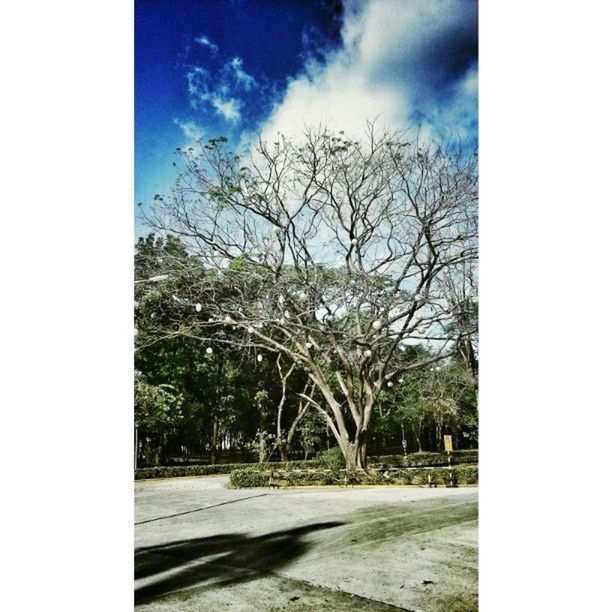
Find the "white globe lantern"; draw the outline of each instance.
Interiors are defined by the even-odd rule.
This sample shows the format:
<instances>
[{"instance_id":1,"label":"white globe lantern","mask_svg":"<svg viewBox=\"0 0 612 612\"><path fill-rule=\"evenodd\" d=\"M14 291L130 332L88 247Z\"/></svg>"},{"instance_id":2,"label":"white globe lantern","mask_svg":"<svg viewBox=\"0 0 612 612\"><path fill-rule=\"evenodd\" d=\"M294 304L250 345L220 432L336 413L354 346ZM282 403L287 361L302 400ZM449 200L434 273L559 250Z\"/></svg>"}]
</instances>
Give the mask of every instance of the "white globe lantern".
<instances>
[{"instance_id":1,"label":"white globe lantern","mask_svg":"<svg viewBox=\"0 0 612 612\"><path fill-rule=\"evenodd\" d=\"M382 327L382 321L380 320L375 320L372 325L373 329L377 331L381 329Z\"/></svg>"},{"instance_id":2,"label":"white globe lantern","mask_svg":"<svg viewBox=\"0 0 612 612\"><path fill-rule=\"evenodd\" d=\"M399 380L399 382L401 385L404 381L404 379L402 376Z\"/></svg>"},{"instance_id":3,"label":"white globe lantern","mask_svg":"<svg viewBox=\"0 0 612 612\"><path fill-rule=\"evenodd\" d=\"M195 306L195 309L198 313L202 311L202 305L201 303L197 303Z\"/></svg>"},{"instance_id":4,"label":"white globe lantern","mask_svg":"<svg viewBox=\"0 0 612 612\"><path fill-rule=\"evenodd\" d=\"M388 381L387 386L387 387L392 388L394 386L392 381Z\"/></svg>"},{"instance_id":5,"label":"white globe lantern","mask_svg":"<svg viewBox=\"0 0 612 612\"><path fill-rule=\"evenodd\" d=\"M263 356L262 354L258 354L256 360L257 358L257 362L261 363L263 360Z\"/></svg>"},{"instance_id":6,"label":"white globe lantern","mask_svg":"<svg viewBox=\"0 0 612 612\"><path fill-rule=\"evenodd\" d=\"M366 358L370 358L372 355L372 351L370 349L366 349L368 350L364 351L364 355Z\"/></svg>"},{"instance_id":7,"label":"white globe lantern","mask_svg":"<svg viewBox=\"0 0 612 612\"><path fill-rule=\"evenodd\" d=\"M305 345L307 349L311 349L313 345L311 342L307 342Z\"/></svg>"},{"instance_id":8,"label":"white globe lantern","mask_svg":"<svg viewBox=\"0 0 612 612\"><path fill-rule=\"evenodd\" d=\"M351 241L351 243L353 246L357 246L358 242L359 241L355 238L354 237Z\"/></svg>"},{"instance_id":9,"label":"white globe lantern","mask_svg":"<svg viewBox=\"0 0 612 612\"><path fill-rule=\"evenodd\" d=\"M206 353L210 355L211 353L212 355L213 351L212 347L207 347L206 349Z\"/></svg>"}]
</instances>

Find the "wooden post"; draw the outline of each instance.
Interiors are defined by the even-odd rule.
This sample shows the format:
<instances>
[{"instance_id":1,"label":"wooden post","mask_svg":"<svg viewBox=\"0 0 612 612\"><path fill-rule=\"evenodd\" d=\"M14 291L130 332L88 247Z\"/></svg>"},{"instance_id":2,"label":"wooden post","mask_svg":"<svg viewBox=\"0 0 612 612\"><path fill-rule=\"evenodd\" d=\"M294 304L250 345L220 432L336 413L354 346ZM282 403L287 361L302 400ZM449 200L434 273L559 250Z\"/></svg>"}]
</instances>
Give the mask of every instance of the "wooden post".
<instances>
[{"instance_id":1,"label":"wooden post","mask_svg":"<svg viewBox=\"0 0 612 612\"><path fill-rule=\"evenodd\" d=\"M452 435L444 435L444 443L445 451L447 452L448 464L449 473L450 477L450 482L452 486L452 472L450 472L452 467L451 458L451 454L453 450L452 441Z\"/></svg>"}]
</instances>

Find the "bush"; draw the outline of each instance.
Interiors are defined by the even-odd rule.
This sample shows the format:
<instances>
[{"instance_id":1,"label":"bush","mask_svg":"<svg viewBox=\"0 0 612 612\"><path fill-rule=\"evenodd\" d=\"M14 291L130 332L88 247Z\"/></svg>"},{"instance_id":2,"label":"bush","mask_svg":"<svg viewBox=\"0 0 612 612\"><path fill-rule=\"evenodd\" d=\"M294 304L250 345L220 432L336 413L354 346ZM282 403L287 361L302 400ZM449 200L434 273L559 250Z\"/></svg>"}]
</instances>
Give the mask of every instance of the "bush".
<instances>
[{"instance_id":1,"label":"bush","mask_svg":"<svg viewBox=\"0 0 612 612\"><path fill-rule=\"evenodd\" d=\"M424 486L445 486L474 485L478 484L478 466L462 465L450 469L446 468L419 468L379 469L366 471L349 471L342 469L314 469L308 470L296 469L290 470L282 469L276 470L238 469L231 472L230 477L230 486L237 488L245 488L275 486L280 487L290 486L353 485L375 485L386 484Z\"/></svg>"},{"instance_id":2,"label":"bush","mask_svg":"<svg viewBox=\"0 0 612 612\"><path fill-rule=\"evenodd\" d=\"M135 469L135 479L168 478L190 476L196 476L220 474L228 474L233 470L253 467L254 464L217 464L215 465L196 465L174 466L164 466L141 468Z\"/></svg>"},{"instance_id":3,"label":"bush","mask_svg":"<svg viewBox=\"0 0 612 612\"><path fill-rule=\"evenodd\" d=\"M373 456L369 458L369 466L374 467L423 467L448 466L448 457L446 453L421 452L422 453L411 453L404 457L403 455L393 455ZM451 454L451 459L452 465L471 463L478 463L478 449L474 450L462 450L456 451Z\"/></svg>"},{"instance_id":4,"label":"bush","mask_svg":"<svg viewBox=\"0 0 612 612\"><path fill-rule=\"evenodd\" d=\"M166 478L223 474L230 474L233 470L248 469L260 469L258 463L237 463L233 464L160 466L156 467L139 468L135 469L135 479ZM442 467L448 465L448 457L442 453L414 453L406 456L400 455L390 455L368 458L369 468L379 469L410 467ZM339 447L335 447L328 450L321 452L317 458L312 460L292 461L287 463L273 462L266 464L265 469L285 468L294 470L301 469L317 469L340 470L345 467L345 461ZM453 466L478 462L478 450L465 450L452 453L451 460Z\"/></svg>"},{"instance_id":5,"label":"bush","mask_svg":"<svg viewBox=\"0 0 612 612\"><path fill-rule=\"evenodd\" d=\"M235 470L230 473L230 486L237 488L243 488L264 487L270 485L270 472L266 472L250 468L251 469L239 469Z\"/></svg>"},{"instance_id":6,"label":"bush","mask_svg":"<svg viewBox=\"0 0 612 612\"><path fill-rule=\"evenodd\" d=\"M334 447L327 450L320 452L317 457L313 462L313 467L320 467L326 469L343 469L346 465L346 460L345 460L340 447Z\"/></svg>"}]
</instances>

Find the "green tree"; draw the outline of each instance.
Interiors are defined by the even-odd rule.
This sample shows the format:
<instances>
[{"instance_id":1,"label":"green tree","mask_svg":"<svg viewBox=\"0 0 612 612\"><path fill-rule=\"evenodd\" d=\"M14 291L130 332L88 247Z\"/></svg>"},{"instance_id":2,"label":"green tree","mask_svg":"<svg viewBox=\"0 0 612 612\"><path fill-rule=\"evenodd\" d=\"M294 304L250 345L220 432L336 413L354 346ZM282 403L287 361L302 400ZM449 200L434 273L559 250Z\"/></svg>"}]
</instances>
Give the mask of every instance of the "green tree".
<instances>
[{"instance_id":1,"label":"green tree","mask_svg":"<svg viewBox=\"0 0 612 612\"><path fill-rule=\"evenodd\" d=\"M149 450L153 449L153 457L155 464L159 464L162 458L163 451L168 434L174 430L182 418L181 406L183 398L172 385L154 385L147 382L141 374L137 372L134 393L136 439L136 449L140 448L139 439L145 441L143 454L147 457Z\"/></svg>"}]
</instances>

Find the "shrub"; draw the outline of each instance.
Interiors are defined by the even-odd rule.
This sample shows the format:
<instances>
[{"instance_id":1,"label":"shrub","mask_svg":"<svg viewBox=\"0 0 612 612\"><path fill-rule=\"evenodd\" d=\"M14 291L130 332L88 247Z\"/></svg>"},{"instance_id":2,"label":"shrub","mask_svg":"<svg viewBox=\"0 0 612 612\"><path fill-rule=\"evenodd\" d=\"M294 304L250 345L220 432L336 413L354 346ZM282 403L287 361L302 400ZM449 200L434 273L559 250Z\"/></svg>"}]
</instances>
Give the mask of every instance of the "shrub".
<instances>
[{"instance_id":1,"label":"shrub","mask_svg":"<svg viewBox=\"0 0 612 612\"><path fill-rule=\"evenodd\" d=\"M334 447L319 453L317 459L312 462L317 466L326 469L340 469L345 467L346 463L340 447Z\"/></svg>"},{"instance_id":2,"label":"shrub","mask_svg":"<svg viewBox=\"0 0 612 612\"><path fill-rule=\"evenodd\" d=\"M235 470L230 473L230 486L237 488L243 488L262 487L269 486L271 472L266 472L250 468L252 469L239 469Z\"/></svg>"},{"instance_id":3,"label":"shrub","mask_svg":"<svg viewBox=\"0 0 612 612\"><path fill-rule=\"evenodd\" d=\"M244 469L259 470L259 464L253 463L237 463L233 464L160 466L156 467L139 468L135 470L135 479L166 478L223 474L229 474L235 470ZM443 467L448 465L448 457L442 453L414 453L406 456L400 455L390 455L368 458L368 466L373 469L381 469L411 467ZM345 466L345 461L338 446L320 453L317 459L297 461L292 461L287 463L273 462L266 464L266 469L317 469L342 470ZM453 466L475 463L478 461L478 450L466 450L453 453L451 459ZM472 484L471 481L459 484Z\"/></svg>"},{"instance_id":4,"label":"shrub","mask_svg":"<svg viewBox=\"0 0 612 612\"><path fill-rule=\"evenodd\" d=\"M366 471L348 471L344 469L319 469L303 470L299 469L289 470L284 469L274 470L240 469L232 471L230 475L230 486L237 488L244 488L274 486L280 487L291 486L317 486L326 485L343 486L360 484L365 485L375 485L388 484L422 486L444 486L473 485L478 484L478 467L469 465L450 468L417 468L381 469Z\"/></svg>"},{"instance_id":5,"label":"shrub","mask_svg":"<svg viewBox=\"0 0 612 612\"><path fill-rule=\"evenodd\" d=\"M196 465L174 466L165 466L142 468L135 469L135 479L166 478L189 476L195 476L221 474L228 474L233 470L255 466L252 464L219 464L217 465Z\"/></svg>"},{"instance_id":6,"label":"shrub","mask_svg":"<svg viewBox=\"0 0 612 612\"><path fill-rule=\"evenodd\" d=\"M471 485L478 484L478 466L469 465L465 465L455 470L456 478L456 484L463 485Z\"/></svg>"},{"instance_id":7,"label":"shrub","mask_svg":"<svg viewBox=\"0 0 612 612\"><path fill-rule=\"evenodd\" d=\"M369 458L369 465L372 467L421 467L448 466L448 457L446 453L421 452L408 454L405 458L403 455L393 455L373 456ZM451 459L452 465L455 465L478 462L478 450L460 450L451 454Z\"/></svg>"}]
</instances>

